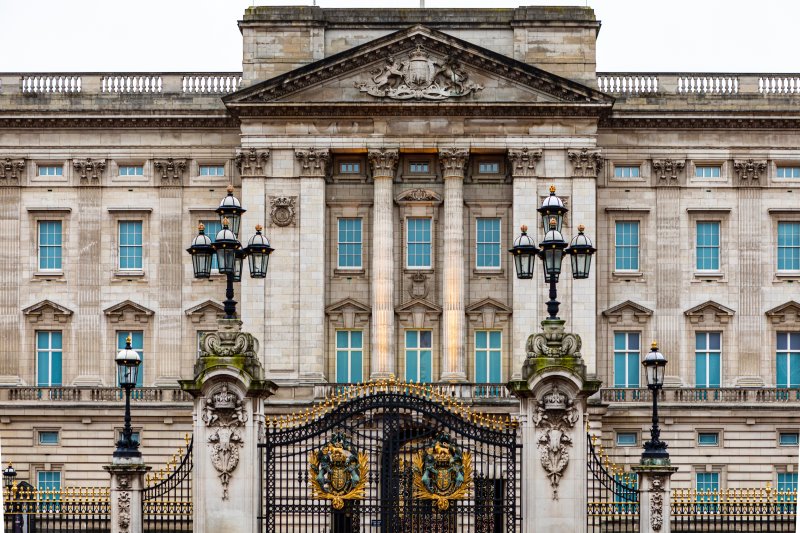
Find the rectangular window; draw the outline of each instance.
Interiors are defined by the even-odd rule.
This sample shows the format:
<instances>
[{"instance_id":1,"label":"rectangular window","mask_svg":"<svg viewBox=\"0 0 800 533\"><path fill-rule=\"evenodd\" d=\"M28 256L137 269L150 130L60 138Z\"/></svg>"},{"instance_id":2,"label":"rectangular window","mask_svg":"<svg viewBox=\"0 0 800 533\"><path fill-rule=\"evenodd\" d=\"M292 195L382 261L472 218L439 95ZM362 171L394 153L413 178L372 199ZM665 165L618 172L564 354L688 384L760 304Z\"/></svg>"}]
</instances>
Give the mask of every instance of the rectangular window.
<instances>
[{"instance_id":1,"label":"rectangular window","mask_svg":"<svg viewBox=\"0 0 800 533\"><path fill-rule=\"evenodd\" d=\"M719 178L721 175L721 167L719 166L699 165L695 167L695 177L700 178Z\"/></svg>"},{"instance_id":2,"label":"rectangular window","mask_svg":"<svg viewBox=\"0 0 800 533\"><path fill-rule=\"evenodd\" d=\"M138 353L141 361L138 370L136 383L136 387L138 388L142 387L144 370L145 364L143 354L143 331L117 331L117 350L123 350L126 346L126 339L129 335L131 338L131 348Z\"/></svg>"},{"instance_id":3,"label":"rectangular window","mask_svg":"<svg viewBox=\"0 0 800 533\"><path fill-rule=\"evenodd\" d=\"M142 270L142 221L121 221L119 224L119 268L122 270Z\"/></svg>"},{"instance_id":4,"label":"rectangular window","mask_svg":"<svg viewBox=\"0 0 800 533\"><path fill-rule=\"evenodd\" d=\"M38 221L38 245L39 271L62 271L62 221Z\"/></svg>"},{"instance_id":5,"label":"rectangular window","mask_svg":"<svg viewBox=\"0 0 800 533\"><path fill-rule=\"evenodd\" d=\"M793 388L800 387L800 332L778 332L777 336L776 365L777 363L776 380L776 386L780 388Z\"/></svg>"},{"instance_id":6,"label":"rectangular window","mask_svg":"<svg viewBox=\"0 0 800 533\"><path fill-rule=\"evenodd\" d=\"M200 171L200 176L220 177L225 175L224 170L224 165L200 165L199 169Z\"/></svg>"},{"instance_id":7,"label":"rectangular window","mask_svg":"<svg viewBox=\"0 0 800 533\"><path fill-rule=\"evenodd\" d=\"M800 222L778 222L778 242L777 269L780 271L800 271Z\"/></svg>"},{"instance_id":8,"label":"rectangular window","mask_svg":"<svg viewBox=\"0 0 800 533\"><path fill-rule=\"evenodd\" d=\"M500 170L500 166L499 162L480 162L478 165L478 174L498 174Z\"/></svg>"},{"instance_id":9,"label":"rectangular window","mask_svg":"<svg viewBox=\"0 0 800 533\"><path fill-rule=\"evenodd\" d=\"M776 486L778 492L796 492L798 485L798 472L780 472L777 476L777 488Z\"/></svg>"},{"instance_id":10,"label":"rectangular window","mask_svg":"<svg viewBox=\"0 0 800 533\"><path fill-rule=\"evenodd\" d=\"M698 432L697 443L700 446L719 446L719 433L715 432L703 432L699 433Z\"/></svg>"},{"instance_id":11,"label":"rectangular window","mask_svg":"<svg viewBox=\"0 0 800 533\"><path fill-rule=\"evenodd\" d=\"M339 174L360 174L361 171L360 166L360 162L354 161L344 161L339 163Z\"/></svg>"},{"instance_id":12,"label":"rectangular window","mask_svg":"<svg viewBox=\"0 0 800 533\"><path fill-rule=\"evenodd\" d=\"M719 388L721 385L721 332L698 332L696 335L696 386L700 388Z\"/></svg>"},{"instance_id":13,"label":"rectangular window","mask_svg":"<svg viewBox=\"0 0 800 533\"><path fill-rule=\"evenodd\" d=\"M777 178L800 178L800 166L777 166Z\"/></svg>"},{"instance_id":14,"label":"rectangular window","mask_svg":"<svg viewBox=\"0 0 800 533\"><path fill-rule=\"evenodd\" d=\"M44 165L42 166L38 166L38 176L63 176L63 165Z\"/></svg>"},{"instance_id":15,"label":"rectangular window","mask_svg":"<svg viewBox=\"0 0 800 533\"><path fill-rule=\"evenodd\" d=\"M123 165L119 167L119 176L143 176L143 166L139 165L138 166L134 165Z\"/></svg>"},{"instance_id":16,"label":"rectangular window","mask_svg":"<svg viewBox=\"0 0 800 533\"><path fill-rule=\"evenodd\" d=\"M59 445L59 431L38 431L38 445Z\"/></svg>"},{"instance_id":17,"label":"rectangular window","mask_svg":"<svg viewBox=\"0 0 800 533\"><path fill-rule=\"evenodd\" d=\"M409 172L419 174L426 174L430 173L430 166L429 162L425 161L411 161L409 164Z\"/></svg>"},{"instance_id":18,"label":"rectangular window","mask_svg":"<svg viewBox=\"0 0 800 533\"><path fill-rule=\"evenodd\" d=\"M36 331L36 338L37 360L37 386L42 387L58 387L62 386L62 331Z\"/></svg>"},{"instance_id":19,"label":"rectangular window","mask_svg":"<svg viewBox=\"0 0 800 533\"><path fill-rule=\"evenodd\" d=\"M201 222L204 226L204 234L209 237L210 241L214 243L218 233L222 228L219 219L214 219L212 220L202 220ZM212 272L218 272L217 254L212 252L211 261L211 268Z\"/></svg>"},{"instance_id":20,"label":"rectangular window","mask_svg":"<svg viewBox=\"0 0 800 533\"><path fill-rule=\"evenodd\" d=\"M61 485L61 472L57 471L39 471L37 474L37 490L42 491L60 491ZM42 497L41 499L58 499L52 494L47 496L47 498Z\"/></svg>"},{"instance_id":21,"label":"rectangular window","mask_svg":"<svg viewBox=\"0 0 800 533\"><path fill-rule=\"evenodd\" d=\"M475 332L475 383L502 383L502 362L501 358L502 350L502 331L492 331L480 330Z\"/></svg>"},{"instance_id":22,"label":"rectangular window","mask_svg":"<svg viewBox=\"0 0 800 533\"><path fill-rule=\"evenodd\" d=\"M635 432L618 432L616 435L616 446L636 446L638 439L638 434Z\"/></svg>"},{"instance_id":23,"label":"rectangular window","mask_svg":"<svg viewBox=\"0 0 800 533\"><path fill-rule=\"evenodd\" d=\"M338 267L348 269L358 269L362 268L362 218L338 218Z\"/></svg>"},{"instance_id":24,"label":"rectangular window","mask_svg":"<svg viewBox=\"0 0 800 533\"><path fill-rule=\"evenodd\" d=\"M407 330L405 335L406 341L406 381L421 383L430 383L432 380L432 332L429 330Z\"/></svg>"},{"instance_id":25,"label":"rectangular window","mask_svg":"<svg viewBox=\"0 0 800 533\"><path fill-rule=\"evenodd\" d=\"M407 268L430 268L432 264L431 257L431 218L409 218L407 221Z\"/></svg>"},{"instance_id":26,"label":"rectangular window","mask_svg":"<svg viewBox=\"0 0 800 533\"><path fill-rule=\"evenodd\" d=\"M697 222L696 227L696 269L699 271L719 271L720 245L720 222Z\"/></svg>"},{"instance_id":27,"label":"rectangular window","mask_svg":"<svg viewBox=\"0 0 800 533\"><path fill-rule=\"evenodd\" d=\"M614 337L614 386L621 388L635 388L639 387L640 367L640 335L636 332L615 332Z\"/></svg>"},{"instance_id":28,"label":"rectangular window","mask_svg":"<svg viewBox=\"0 0 800 533\"><path fill-rule=\"evenodd\" d=\"M495 269L501 268L501 239L500 218L477 218L476 247L476 268Z\"/></svg>"},{"instance_id":29,"label":"rectangular window","mask_svg":"<svg viewBox=\"0 0 800 533\"><path fill-rule=\"evenodd\" d=\"M627 221L625 222L616 222L615 241L615 271L639 271L639 221Z\"/></svg>"},{"instance_id":30,"label":"rectangular window","mask_svg":"<svg viewBox=\"0 0 800 533\"><path fill-rule=\"evenodd\" d=\"M336 330L336 383L359 383L363 381L363 332L360 330Z\"/></svg>"},{"instance_id":31,"label":"rectangular window","mask_svg":"<svg viewBox=\"0 0 800 533\"><path fill-rule=\"evenodd\" d=\"M800 442L800 434L793 432L781 432L779 435L779 446L797 446Z\"/></svg>"},{"instance_id":32,"label":"rectangular window","mask_svg":"<svg viewBox=\"0 0 800 533\"><path fill-rule=\"evenodd\" d=\"M640 166L614 166L614 178L636 178L640 177Z\"/></svg>"},{"instance_id":33,"label":"rectangular window","mask_svg":"<svg viewBox=\"0 0 800 533\"><path fill-rule=\"evenodd\" d=\"M699 492L704 492L719 491L719 472L696 472L696 490Z\"/></svg>"}]
</instances>

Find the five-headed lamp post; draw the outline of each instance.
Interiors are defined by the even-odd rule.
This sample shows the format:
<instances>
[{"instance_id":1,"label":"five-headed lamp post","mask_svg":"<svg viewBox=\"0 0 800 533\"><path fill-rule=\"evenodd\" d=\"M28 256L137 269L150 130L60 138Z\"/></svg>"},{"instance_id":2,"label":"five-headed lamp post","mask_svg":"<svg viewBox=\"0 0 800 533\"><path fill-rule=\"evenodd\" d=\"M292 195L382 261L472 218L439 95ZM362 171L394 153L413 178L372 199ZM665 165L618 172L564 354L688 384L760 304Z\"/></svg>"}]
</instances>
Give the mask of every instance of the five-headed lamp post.
<instances>
[{"instance_id":1,"label":"five-headed lamp post","mask_svg":"<svg viewBox=\"0 0 800 533\"><path fill-rule=\"evenodd\" d=\"M651 439L644 444L644 451L642 455L642 463L662 463L669 461L669 455L667 451L667 444L660 440L660 430L658 424L658 419L657 400L659 392L662 388L664 382L665 368L667 361L663 354L658 350L657 344L654 340L652 344L651 350L645 357L642 362L645 369L648 388L651 392L653 402L652 413Z\"/></svg>"},{"instance_id":2,"label":"five-headed lamp post","mask_svg":"<svg viewBox=\"0 0 800 533\"><path fill-rule=\"evenodd\" d=\"M139 354L131 347L131 338L129 335L126 340L126 344L125 348L119 351L115 359L117 365L119 385L125 390L125 404L124 427L116 449L113 453L113 457L118 458L141 458L141 453L139 450L139 443L133 439L131 423L131 417L130 402L131 390L136 386L138 371L141 361Z\"/></svg>"}]
</instances>

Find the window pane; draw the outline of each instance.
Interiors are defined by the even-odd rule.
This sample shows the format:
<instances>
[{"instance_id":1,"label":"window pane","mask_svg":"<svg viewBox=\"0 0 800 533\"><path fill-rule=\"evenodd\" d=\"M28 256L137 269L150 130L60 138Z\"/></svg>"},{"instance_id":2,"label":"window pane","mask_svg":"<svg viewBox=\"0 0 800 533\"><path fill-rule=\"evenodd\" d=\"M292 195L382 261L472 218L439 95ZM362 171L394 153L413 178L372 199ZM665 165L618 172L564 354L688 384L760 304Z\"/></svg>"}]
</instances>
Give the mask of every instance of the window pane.
<instances>
[{"instance_id":1,"label":"window pane","mask_svg":"<svg viewBox=\"0 0 800 533\"><path fill-rule=\"evenodd\" d=\"M412 267L431 267L431 219L427 218L408 218L407 245L407 266Z\"/></svg>"},{"instance_id":2,"label":"window pane","mask_svg":"<svg viewBox=\"0 0 800 533\"><path fill-rule=\"evenodd\" d=\"M639 222L616 222L615 245L615 266L616 270L629 270L634 271L639 269Z\"/></svg>"},{"instance_id":3,"label":"window pane","mask_svg":"<svg viewBox=\"0 0 800 533\"><path fill-rule=\"evenodd\" d=\"M720 226L718 222L697 222L696 251L697 260L696 267L699 270L719 270L719 254L720 232Z\"/></svg>"},{"instance_id":4,"label":"window pane","mask_svg":"<svg viewBox=\"0 0 800 533\"><path fill-rule=\"evenodd\" d=\"M475 359L476 370L475 377L475 381L479 383L484 383L489 382L488 377L488 366L487 357L488 355L486 350L476 350Z\"/></svg>"},{"instance_id":5,"label":"window pane","mask_svg":"<svg viewBox=\"0 0 800 533\"><path fill-rule=\"evenodd\" d=\"M495 174L499 173L499 162L480 162L479 165L479 173L484 174Z\"/></svg>"},{"instance_id":6,"label":"window pane","mask_svg":"<svg viewBox=\"0 0 800 533\"><path fill-rule=\"evenodd\" d=\"M425 383L430 383L432 380L431 357L431 350L422 350L420 353L420 382Z\"/></svg>"},{"instance_id":7,"label":"window pane","mask_svg":"<svg viewBox=\"0 0 800 533\"><path fill-rule=\"evenodd\" d=\"M428 330L420 331L420 348L432 348L432 332Z\"/></svg>"},{"instance_id":8,"label":"window pane","mask_svg":"<svg viewBox=\"0 0 800 533\"><path fill-rule=\"evenodd\" d=\"M142 270L142 221L125 221L119 223L119 267L122 269L131 269Z\"/></svg>"},{"instance_id":9,"label":"window pane","mask_svg":"<svg viewBox=\"0 0 800 533\"><path fill-rule=\"evenodd\" d=\"M794 446L800 444L800 435L797 433L780 433L779 440L779 444L782 446Z\"/></svg>"},{"instance_id":10,"label":"window pane","mask_svg":"<svg viewBox=\"0 0 800 533\"><path fill-rule=\"evenodd\" d=\"M477 268L499 268L501 259L500 223L500 219L494 218L477 218L476 252Z\"/></svg>"},{"instance_id":11,"label":"window pane","mask_svg":"<svg viewBox=\"0 0 800 533\"><path fill-rule=\"evenodd\" d=\"M784 472L782 473L778 473L778 477L777 490L780 492L796 492L798 483L798 472Z\"/></svg>"},{"instance_id":12,"label":"window pane","mask_svg":"<svg viewBox=\"0 0 800 533\"><path fill-rule=\"evenodd\" d=\"M40 221L38 225L39 227L39 270L61 270L62 264L62 225L61 221Z\"/></svg>"},{"instance_id":13,"label":"window pane","mask_svg":"<svg viewBox=\"0 0 800 533\"><path fill-rule=\"evenodd\" d=\"M719 442L719 433L698 433L698 444L702 446L717 446Z\"/></svg>"},{"instance_id":14,"label":"window pane","mask_svg":"<svg viewBox=\"0 0 800 533\"><path fill-rule=\"evenodd\" d=\"M337 351L336 375L336 379L338 383L345 383L349 382L349 368L348 351Z\"/></svg>"},{"instance_id":15,"label":"window pane","mask_svg":"<svg viewBox=\"0 0 800 533\"><path fill-rule=\"evenodd\" d=\"M341 268L360 268L362 265L362 219L358 218L340 218L338 221L338 266Z\"/></svg>"},{"instance_id":16,"label":"window pane","mask_svg":"<svg viewBox=\"0 0 800 533\"><path fill-rule=\"evenodd\" d=\"M778 248L777 252L778 266L778 270L791 271L800 270L800 222L779 222L778 227Z\"/></svg>"},{"instance_id":17,"label":"window pane","mask_svg":"<svg viewBox=\"0 0 800 533\"><path fill-rule=\"evenodd\" d=\"M44 445L51 445L58 444L59 440L59 435L58 431L41 431L37 434L39 435L38 443Z\"/></svg>"},{"instance_id":18,"label":"window pane","mask_svg":"<svg viewBox=\"0 0 800 533\"><path fill-rule=\"evenodd\" d=\"M619 446L633 446L637 444L637 433L633 432L627 432L623 433L617 433L616 444Z\"/></svg>"}]
</instances>

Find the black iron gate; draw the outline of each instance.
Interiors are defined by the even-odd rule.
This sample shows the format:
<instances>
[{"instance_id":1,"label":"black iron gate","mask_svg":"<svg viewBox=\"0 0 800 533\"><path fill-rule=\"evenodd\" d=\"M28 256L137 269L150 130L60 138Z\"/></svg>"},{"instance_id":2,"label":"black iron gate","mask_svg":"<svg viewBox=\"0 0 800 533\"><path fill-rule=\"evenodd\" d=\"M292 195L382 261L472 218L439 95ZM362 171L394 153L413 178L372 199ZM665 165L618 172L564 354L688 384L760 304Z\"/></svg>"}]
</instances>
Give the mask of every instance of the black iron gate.
<instances>
[{"instance_id":1,"label":"black iron gate","mask_svg":"<svg viewBox=\"0 0 800 533\"><path fill-rule=\"evenodd\" d=\"M518 521L520 452L515 421L478 414L425 386L390 381L346 388L324 405L301 414L268 421L265 442L260 444L262 497L260 519L262 532L353 533L511 533L521 530Z\"/></svg>"},{"instance_id":2,"label":"black iron gate","mask_svg":"<svg viewBox=\"0 0 800 533\"><path fill-rule=\"evenodd\" d=\"M143 531L149 533L192 531L193 519L192 471L193 467L193 439L187 439L185 454L181 449L168 467L166 475L156 474L152 480L152 485L145 487L142 497Z\"/></svg>"},{"instance_id":3,"label":"black iron gate","mask_svg":"<svg viewBox=\"0 0 800 533\"><path fill-rule=\"evenodd\" d=\"M587 524L589 533L600 532L639 532L639 495L637 478L613 465L608 460L596 446L596 437L587 434Z\"/></svg>"}]
</instances>

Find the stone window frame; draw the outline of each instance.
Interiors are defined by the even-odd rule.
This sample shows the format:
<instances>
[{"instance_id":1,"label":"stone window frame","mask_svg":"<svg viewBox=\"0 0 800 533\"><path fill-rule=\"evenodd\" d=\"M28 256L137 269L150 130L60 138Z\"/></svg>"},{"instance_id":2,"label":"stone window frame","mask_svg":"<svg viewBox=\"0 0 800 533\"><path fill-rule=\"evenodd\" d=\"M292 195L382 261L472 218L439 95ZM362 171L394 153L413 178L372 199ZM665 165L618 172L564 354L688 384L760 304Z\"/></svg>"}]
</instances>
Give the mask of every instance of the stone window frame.
<instances>
[{"instance_id":1,"label":"stone window frame","mask_svg":"<svg viewBox=\"0 0 800 533\"><path fill-rule=\"evenodd\" d=\"M720 379L720 388L726 387L726 375L731 379L735 380L738 366L738 353L732 340L735 338L733 330L734 311L714 301L708 300L683 312L686 318L685 337L685 346L690 347L691 357L679 358L679 375L684 383L696 388L695 361L695 333L712 333L719 332L721 336ZM730 343L729 349L725 348ZM714 391L710 387L708 391Z\"/></svg>"},{"instance_id":2,"label":"stone window frame","mask_svg":"<svg viewBox=\"0 0 800 533\"><path fill-rule=\"evenodd\" d=\"M373 241L371 233L372 229L372 201L335 201L326 202L328 219L327 254L328 260L329 279L368 278L370 274ZM362 263L361 268L339 268L338 263L338 222L339 218L360 218L362 222L362 241L361 245Z\"/></svg>"},{"instance_id":3,"label":"stone window frame","mask_svg":"<svg viewBox=\"0 0 800 533\"><path fill-rule=\"evenodd\" d=\"M119 159L121 160L112 159L108 160L107 175L111 182L122 183L128 185L140 185L150 183L153 177L153 165L151 159L140 159L132 158L130 159ZM141 166L143 170L142 176L132 175L120 175L120 167L125 166Z\"/></svg>"},{"instance_id":4,"label":"stone window frame","mask_svg":"<svg viewBox=\"0 0 800 533\"><path fill-rule=\"evenodd\" d=\"M721 491L727 489L727 470L726 465L716 464L699 464L695 463L690 466L691 470L691 487L696 489L697 473L719 473L719 490Z\"/></svg>"},{"instance_id":5,"label":"stone window frame","mask_svg":"<svg viewBox=\"0 0 800 533\"><path fill-rule=\"evenodd\" d=\"M31 272L30 281L51 280L56 280L65 282L71 262L67 259L72 259L71 249L71 207L27 207L29 230L28 234L30 263L29 267ZM49 270L43 271L39 269L39 256L38 252L39 234L39 223L43 221L60 221L62 226L62 261L61 270ZM23 239L26 237L23 232Z\"/></svg>"},{"instance_id":6,"label":"stone window frame","mask_svg":"<svg viewBox=\"0 0 800 533\"><path fill-rule=\"evenodd\" d=\"M333 163L331 166L331 181L336 182L358 182L363 183L367 181L368 177L368 167L366 155L358 153L350 154L333 154ZM361 166L359 172L355 173L340 173L341 163L357 163Z\"/></svg>"},{"instance_id":7,"label":"stone window frame","mask_svg":"<svg viewBox=\"0 0 800 533\"><path fill-rule=\"evenodd\" d=\"M466 306L465 312L467 316L466 325L465 354L467 352L466 371L471 381L475 383L476 372L475 363L475 333L480 330L485 331L501 331L501 380L505 380L514 373L513 346L510 339L512 334L511 321L512 309L501 302L490 297L481 300Z\"/></svg>"},{"instance_id":8,"label":"stone window frame","mask_svg":"<svg viewBox=\"0 0 800 533\"><path fill-rule=\"evenodd\" d=\"M621 159L610 161L610 167L608 174L608 182L615 183L620 185L631 184L649 183L650 173L649 160L645 159ZM639 177L616 177L616 169L619 167L639 167Z\"/></svg>"},{"instance_id":9,"label":"stone window frame","mask_svg":"<svg viewBox=\"0 0 800 533\"><path fill-rule=\"evenodd\" d=\"M729 182L731 176L730 163L727 159L704 158L692 159L688 161L688 172L687 177L689 182L695 184L707 184L712 183L723 184ZM696 171L698 167L720 167L720 177L715 177L705 178L696 176Z\"/></svg>"},{"instance_id":10,"label":"stone window frame","mask_svg":"<svg viewBox=\"0 0 800 533\"><path fill-rule=\"evenodd\" d=\"M64 463L53 463L45 462L47 463L38 462L29 464L29 470L31 478L29 483L36 489L38 489L38 478L40 472L58 472L60 475L60 486L62 491L66 485L65 476L66 472Z\"/></svg>"},{"instance_id":11,"label":"stone window frame","mask_svg":"<svg viewBox=\"0 0 800 533\"><path fill-rule=\"evenodd\" d=\"M401 327L401 335L398 343L401 355L398 367L400 376L402 376L402 381L406 381L407 361L407 332L412 331L423 332L421 331L431 331L431 366L430 371L431 379L429 383L436 383L441 370L441 361L442 351L440 346L439 331L438 327ZM417 347L418 352L423 348ZM418 382L422 384L428 382Z\"/></svg>"},{"instance_id":12,"label":"stone window frame","mask_svg":"<svg viewBox=\"0 0 800 533\"><path fill-rule=\"evenodd\" d=\"M800 281L800 270L778 270L778 231L779 223L783 222L794 223L800 223L800 208L768 208L770 223L771 245L772 252L771 263L772 279L773 283L797 282Z\"/></svg>"},{"instance_id":13,"label":"stone window frame","mask_svg":"<svg viewBox=\"0 0 800 533\"><path fill-rule=\"evenodd\" d=\"M721 449L725 448L724 429L720 427L706 427L703 426L694 428L694 448L717 448ZM712 433L717 435L717 444L713 445L704 444L700 445L699 439L701 434L712 434Z\"/></svg>"},{"instance_id":14,"label":"stone window frame","mask_svg":"<svg viewBox=\"0 0 800 533\"><path fill-rule=\"evenodd\" d=\"M490 154L472 154L469 159L468 170L467 174L472 182L500 182L505 180L508 174L508 167L507 158L505 153ZM479 171L481 163L498 163L498 173L482 173Z\"/></svg>"},{"instance_id":15,"label":"stone window frame","mask_svg":"<svg viewBox=\"0 0 800 533\"><path fill-rule=\"evenodd\" d=\"M431 302L419 299L415 299L395 308L396 319L395 326L397 334L396 351L398 376L405 377L406 365L405 330L432 330L431 348L432 354L431 370L433 383L438 381L441 365L442 348L441 323L442 309Z\"/></svg>"},{"instance_id":16,"label":"stone window frame","mask_svg":"<svg viewBox=\"0 0 800 533\"><path fill-rule=\"evenodd\" d=\"M795 320L787 320L788 312L774 313L774 308L767 311L767 330L769 337L769 351L770 357L761 359L761 374L770 380L768 386L777 387L777 337L778 333L791 333L800 335L800 311L793 313ZM792 300L778 306L777 309L788 304L791 307Z\"/></svg>"},{"instance_id":17,"label":"stone window frame","mask_svg":"<svg viewBox=\"0 0 800 533\"><path fill-rule=\"evenodd\" d=\"M466 202L469 226L465 239L467 251L467 259L470 266L469 273L470 279L477 279L489 277L494 277L504 279L508 277L509 259L505 250L511 247L509 243L513 238L508 235L512 231L510 227L512 218L511 214L512 204L505 202ZM495 218L500 219L500 266L497 268L477 267L477 222L478 218Z\"/></svg>"},{"instance_id":18,"label":"stone window frame","mask_svg":"<svg viewBox=\"0 0 800 533\"><path fill-rule=\"evenodd\" d=\"M729 259L731 254L724 252L730 248L731 236L730 214L732 208L715 208L691 207L686 209L688 217L691 248L689 253L691 261L692 277L691 283L713 282L728 283ZM697 270L697 225L701 222L718 222L720 229L719 254L719 271L707 271Z\"/></svg>"},{"instance_id":19,"label":"stone window frame","mask_svg":"<svg viewBox=\"0 0 800 533\"><path fill-rule=\"evenodd\" d=\"M74 375L68 373L67 370L74 370L74 366L66 363L76 363L68 357L76 352L73 350L74 328L69 325L73 315L73 311L49 300L43 300L22 310L22 312L26 319L23 325L23 334L25 339L29 339L29 351L32 357L23 357L20 363L20 376L30 376L29 384L37 384L37 331L57 331L62 333L62 386L71 382Z\"/></svg>"},{"instance_id":20,"label":"stone window frame","mask_svg":"<svg viewBox=\"0 0 800 533\"><path fill-rule=\"evenodd\" d=\"M643 357L649 343L644 341L652 338L655 327L653 316L653 311L640 304L630 300L626 300L600 313L605 318L598 326L599 334L605 336L606 340L605 345L601 343L598 347L605 346L606 351L604 359L598 354L598 365L605 359L606 363L605 370L606 374L604 382L614 384L614 332L640 332L640 355ZM640 370L640 387L644 377ZM598 375L602 379L601 373L602 369L598 366ZM628 308L631 312L625 312Z\"/></svg>"},{"instance_id":21,"label":"stone window frame","mask_svg":"<svg viewBox=\"0 0 800 533\"><path fill-rule=\"evenodd\" d=\"M436 270L437 258L437 248L439 233L443 228L439 223L440 207L444 203L439 193L425 188L429 200L416 200L404 199L405 194L418 188L413 187L402 191L395 196L395 201L399 206L399 232L401 252L395 260L400 262L398 271L405 275L413 274L419 272L432 275ZM431 218L431 260L430 267L416 267L408 268L407 263L407 218Z\"/></svg>"},{"instance_id":22,"label":"stone window frame","mask_svg":"<svg viewBox=\"0 0 800 533\"><path fill-rule=\"evenodd\" d=\"M777 492L778 489L778 474L797 474L799 473L796 471L794 461L796 457L792 456L787 463L782 465L774 464L773 475L773 486ZM800 487L800 478L798 484ZM800 475L798 475L799 479Z\"/></svg>"},{"instance_id":23,"label":"stone window frame","mask_svg":"<svg viewBox=\"0 0 800 533\"><path fill-rule=\"evenodd\" d=\"M616 327L611 330L608 344L610 345L609 354L609 380L610 388L615 388L615 376L614 372L615 362L615 333L622 333L629 334L634 333L639 335L639 363L638 367L639 375L639 383L637 387L632 388L646 388L646 377L641 366L641 361L647 351L648 343L645 342L645 335L643 329L634 327L629 328L625 327Z\"/></svg>"},{"instance_id":24,"label":"stone window frame","mask_svg":"<svg viewBox=\"0 0 800 533\"><path fill-rule=\"evenodd\" d=\"M104 324L108 346L107 351L114 354L118 351L117 344L117 333L129 331L143 331L143 350L146 373L142 375L142 387L148 387L150 383L156 382L158 371L158 359L161 355L155 351L156 344L154 331L155 325L154 312L142 305L130 300L124 300L103 310L106 319ZM97 370L106 378L110 377L111 386L117 387L117 369L113 357L103 357L103 367ZM145 381L145 378L153 378Z\"/></svg>"},{"instance_id":25,"label":"stone window frame","mask_svg":"<svg viewBox=\"0 0 800 533\"><path fill-rule=\"evenodd\" d=\"M336 330L362 330L362 375L366 383L371 372L371 355L372 311L368 305L351 298L345 298L326 307L325 311L327 330L327 343L328 347L325 366L327 371L326 375L334 377L328 382L335 383L336 367Z\"/></svg>"},{"instance_id":26,"label":"stone window frame","mask_svg":"<svg viewBox=\"0 0 800 533\"><path fill-rule=\"evenodd\" d=\"M782 434L791 434L798 435L798 442L800 442L800 432L795 426L794 428L788 427L777 427L775 430L775 439L776 447L781 448L794 448L798 446L798 444L780 444L780 438Z\"/></svg>"},{"instance_id":27,"label":"stone window frame","mask_svg":"<svg viewBox=\"0 0 800 533\"><path fill-rule=\"evenodd\" d=\"M604 249L615 251L604 255L607 262L606 267L611 274L611 282L627 281L645 282L648 277L646 266L651 263L647 261L650 248L648 240L642 238L642 234L650 234L650 208L616 208L606 207L606 211L609 231L606 232L606 240ZM616 222L629 222L639 222L639 269L635 271L616 271Z\"/></svg>"},{"instance_id":28,"label":"stone window frame","mask_svg":"<svg viewBox=\"0 0 800 533\"><path fill-rule=\"evenodd\" d=\"M33 431L33 443L34 447L50 448L57 447L62 445L62 428L53 426L34 426ZM46 432L53 432L57 433L57 442L52 444L40 443L40 434Z\"/></svg>"},{"instance_id":29,"label":"stone window frame","mask_svg":"<svg viewBox=\"0 0 800 533\"><path fill-rule=\"evenodd\" d=\"M200 354L199 337L200 332L206 333L218 330L218 321L225 316L222 304L215 300L211 299L207 299L183 311L189 320L185 321L185 333L196 340L194 357L190 361L195 361Z\"/></svg>"},{"instance_id":30,"label":"stone window frame","mask_svg":"<svg viewBox=\"0 0 800 533\"><path fill-rule=\"evenodd\" d=\"M782 159L777 159L768 161L770 180L773 184L783 187L787 186L800 185L800 178L790 177L791 178L778 177L778 168L785 167L800 168L800 160Z\"/></svg>"},{"instance_id":31,"label":"stone window frame","mask_svg":"<svg viewBox=\"0 0 800 533\"><path fill-rule=\"evenodd\" d=\"M30 176L30 182L35 183L50 183L63 185L69 183L71 176L71 166L68 161L64 160L42 159L34 159L29 162L33 167ZM54 167L62 169L60 175L40 175L40 168Z\"/></svg>"},{"instance_id":32,"label":"stone window frame","mask_svg":"<svg viewBox=\"0 0 800 533\"><path fill-rule=\"evenodd\" d=\"M438 180L439 176L437 169L437 157L435 154L425 153L418 154L412 153L401 153L401 171L398 176L401 182L433 182ZM411 173L410 166L412 162L427 162L429 166L429 173Z\"/></svg>"},{"instance_id":33,"label":"stone window frame","mask_svg":"<svg viewBox=\"0 0 800 533\"><path fill-rule=\"evenodd\" d=\"M148 207L108 207L108 211L112 223L113 231L109 232L111 261L112 267L112 283L125 280L138 279L142 281L147 280L148 267L150 262L151 248L148 244L151 238L150 223L152 208ZM124 270L119 267L119 223L128 221L135 222L139 220L142 224L142 270Z\"/></svg>"},{"instance_id":34,"label":"stone window frame","mask_svg":"<svg viewBox=\"0 0 800 533\"><path fill-rule=\"evenodd\" d=\"M641 446L642 436L642 431L640 427L615 427L613 430L613 443L614 447L619 448L635 448ZM633 444L618 444L618 435L622 433L629 434L633 434L637 437Z\"/></svg>"}]
</instances>

